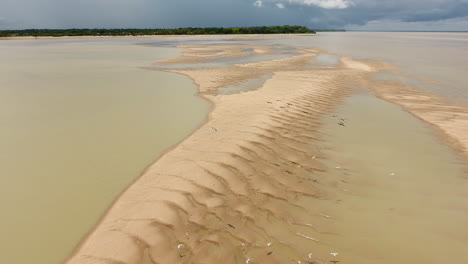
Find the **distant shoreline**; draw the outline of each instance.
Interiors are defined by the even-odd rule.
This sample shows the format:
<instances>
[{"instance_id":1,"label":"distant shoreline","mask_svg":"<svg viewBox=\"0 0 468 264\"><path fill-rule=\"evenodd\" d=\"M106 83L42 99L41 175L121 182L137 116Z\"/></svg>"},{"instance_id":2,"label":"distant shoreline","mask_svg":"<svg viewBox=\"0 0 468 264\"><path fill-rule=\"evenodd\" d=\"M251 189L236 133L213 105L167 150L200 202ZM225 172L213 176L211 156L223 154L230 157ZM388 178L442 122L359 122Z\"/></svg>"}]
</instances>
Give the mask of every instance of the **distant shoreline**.
<instances>
[{"instance_id":1,"label":"distant shoreline","mask_svg":"<svg viewBox=\"0 0 468 264\"><path fill-rule=\"evenodd\" d=\"M0 30L0 37L44 37L85 36L140 36L179 35L229 35L264 34L315 34L316 32L304 26L293 26L285 25L283 26L270 26L248 27L212 27L206 28L196 27L192 27L169 29L150 29L152 28L142 29L131 28L123 29L100 29L96 28L92 29L78 29L74 28L70 29L34 29L12 30Z\"/></svg>"},{"instance_id":2,"label":"distant shoreline","mask_svg":"<svg viewBox=\"0 0 468 264\"><path fill-rule=\"evenodd\" d=\"M314 36L317 34L221 34L217 35L209 34L200 34L198 35L146 35L124 36L93 36L89 35L85 36L62 36L58 37L50 36L39 36L41 37L26 36L4 37L0 37L0 40L19 40L24 39L22 40L31 39L65 39L94 38L150 38L152 37L157 38L161 38L182 37L180 38L189 37L248 37L271 36Z\"/></svg>"}]
</instances>

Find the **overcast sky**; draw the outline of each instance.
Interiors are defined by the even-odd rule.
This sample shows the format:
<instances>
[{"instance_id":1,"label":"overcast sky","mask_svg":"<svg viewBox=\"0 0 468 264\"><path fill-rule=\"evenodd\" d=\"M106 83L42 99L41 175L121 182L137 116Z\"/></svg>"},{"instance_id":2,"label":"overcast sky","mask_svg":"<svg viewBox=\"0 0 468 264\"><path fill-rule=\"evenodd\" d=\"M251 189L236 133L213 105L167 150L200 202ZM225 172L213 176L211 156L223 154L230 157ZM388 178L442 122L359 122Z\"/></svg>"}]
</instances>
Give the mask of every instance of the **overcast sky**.
<instances>
[{"instance_id":1,"label":"overcast sky","mask_svg":"<svg viewBox=\"0 0 468 264\"><path fill-rule=\"evenodd\" d=\"M304 25L314 29L333 28L343 28L351 30L441 30L468 31L468 0L0 0L0 29L49 28L154 28L197 26L243 26L266 25Z\"/></svg>"}]
</instances>

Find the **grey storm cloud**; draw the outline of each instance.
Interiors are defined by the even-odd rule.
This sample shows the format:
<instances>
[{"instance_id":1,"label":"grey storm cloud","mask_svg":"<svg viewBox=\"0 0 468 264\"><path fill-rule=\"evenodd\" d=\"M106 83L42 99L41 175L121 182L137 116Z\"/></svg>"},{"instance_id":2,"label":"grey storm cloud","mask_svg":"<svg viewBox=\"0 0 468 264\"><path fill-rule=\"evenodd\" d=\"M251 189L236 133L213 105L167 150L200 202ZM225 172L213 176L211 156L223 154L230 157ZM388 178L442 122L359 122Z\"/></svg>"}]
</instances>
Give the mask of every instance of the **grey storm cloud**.
<instances>
[{"instance_id":1,"label":"grey storm cloud","mask_svg":"<svg viewBox=\"0 0 468 264\"><path fill-rule=\"evenodd\" d=\"M354 6L360 10L353 10L354 12L362 14L367 17L383 19L396 19L409 22L424 21L433 21L463 17L468 17L468 0L390 0L383 0L379 1L371 0L354 0L356 4Z\"/></svg>"},{"instance_id":2,"label":"grey storm cloud","mask_svg":"<svg viewBox=\"0 0 468 264\"><path fill-rule=\"evenodd\" d=\"M384 25L386 29L394 27L395 30L408 29L407 26L417 25L418 29L427 25L427 30L438 30L437 25L444 25L444 29L457 30L468 30L464 25L468 25L468 0L196 0L79 0L0 0L0 29L43 28L114 28L145 27L226 26L281 25L285 24L304 25L316 29L331 28L366 29L366 25ZM452 22L454 28L449 28Z\"/></svg>"}]
</instances>

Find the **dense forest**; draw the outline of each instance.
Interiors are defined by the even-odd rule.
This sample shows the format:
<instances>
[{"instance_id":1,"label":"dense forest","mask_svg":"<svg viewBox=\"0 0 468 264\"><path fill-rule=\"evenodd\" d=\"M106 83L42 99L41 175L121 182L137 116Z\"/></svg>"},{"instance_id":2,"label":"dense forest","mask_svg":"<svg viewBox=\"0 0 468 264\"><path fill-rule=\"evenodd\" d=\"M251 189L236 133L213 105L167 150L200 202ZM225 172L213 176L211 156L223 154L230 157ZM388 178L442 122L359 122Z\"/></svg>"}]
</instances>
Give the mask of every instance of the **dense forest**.
<instances>
[{"instance_id":1,"label":"dense forest","mask_svg":"<svg viewBox=\"0 0 468 264\"><path fill-rule=\"evenodd\" d=\"M248 27L223 27L195 28L191 27L171 29L36 29L14 30L0 30L0 37L40 37L49 36L53 37L70 36L131 36L154 35L205 35L228 34L295 34L304 33L313 34L316 32L303 26L286 26L270 26Z\"/></svg>"}]
</instances>

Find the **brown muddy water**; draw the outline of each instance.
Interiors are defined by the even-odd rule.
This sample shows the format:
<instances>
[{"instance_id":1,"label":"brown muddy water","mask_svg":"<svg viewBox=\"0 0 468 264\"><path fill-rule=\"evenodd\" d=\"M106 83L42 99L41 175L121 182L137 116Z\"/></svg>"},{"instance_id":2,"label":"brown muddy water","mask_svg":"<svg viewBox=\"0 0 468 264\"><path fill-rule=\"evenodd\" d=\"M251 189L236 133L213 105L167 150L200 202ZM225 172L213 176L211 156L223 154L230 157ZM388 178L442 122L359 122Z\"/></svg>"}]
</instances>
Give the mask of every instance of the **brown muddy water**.
<instances>
[{"instance_id":1,"label":"brown muddy water","mask_svg":"<svg viewBox=\"0 0 468 264\"><path fill-rule=\"evenodd\" d=\"M203 122L209 109L209 103L195 96L196 88L190 79L176 74L151 71L142 69L153 62L180 54L177 49L167 47L162 48L133 45L138 39L83 40L5 40L0 42L0 183L0 263L26 263L49 264L60 263L91 228L118 194L164 151L184 138Z\"/></svg>"},{"instance_id":2,"label":"brown muddy water","mask_svg":"<svg viewBox=\"0 0 468 264\"><path fill-rule=\"evenodd\" d=\"M336 110L325 118L322 130L324 141L321 152L321 157L328 168L326 175L330 180L325 186L332 195L315 207L325 217L320 226L331 233L320 235L320 248L315 252L319 259L334 260L344 263L377 263L381 264L402 263L464 263L468 261L468 185L466 163L451 149L440 141L429 126L398 107L365 93L359 93L348 98ZM336 258L329 253L338 253Z\"/></svg>"}]
</instances>

